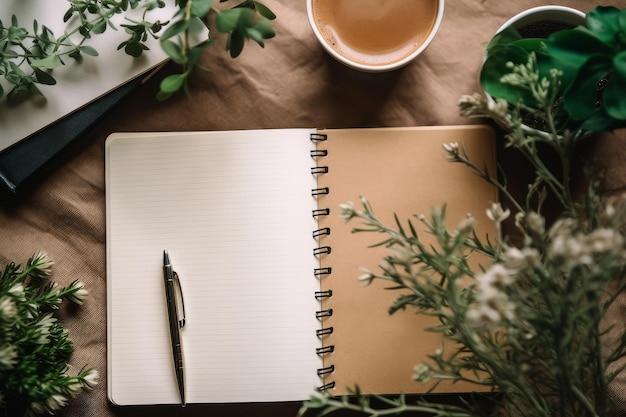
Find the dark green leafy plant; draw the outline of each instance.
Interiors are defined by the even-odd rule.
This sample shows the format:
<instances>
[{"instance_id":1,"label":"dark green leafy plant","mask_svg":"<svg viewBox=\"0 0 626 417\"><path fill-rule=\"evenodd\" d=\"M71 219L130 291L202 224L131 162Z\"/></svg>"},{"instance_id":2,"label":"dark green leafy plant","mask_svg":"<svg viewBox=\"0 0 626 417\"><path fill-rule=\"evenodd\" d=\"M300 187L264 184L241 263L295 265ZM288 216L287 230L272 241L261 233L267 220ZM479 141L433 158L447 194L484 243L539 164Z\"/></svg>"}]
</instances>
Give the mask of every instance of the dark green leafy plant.
<instances>
[{"instance_id":1,"label":"dark green leafy plant","mask_svg":"<svg viewBox=\"0 0 626 417\"><path fill-rule=\"evenodd\" d=\"M76 280L64 288L53 282L47 280L51 272L53 262L45 253L37 252L28 261L25 267L10 262L0 274L0 415L21 416L49 415L64 407L70 398L74 397L84 390L90 390L97 384L98 372L94 369L84 368L74 374L70 374L70 368L67 361L73 350L67 331L53 315L63 298L80 305L87 294L80 281Z\"/></svg>"},{"instance_id":2,"label":"dark green leafy plant","mask_svg":"<svg viewBox=\"0 0 626 417\"><path fill-rule=\"evenodd\" d=\"M532 108L538 104L533 97L533 92L522 85L509 83L506 78L513 67L527 63L530 55L534 55L539 77L549 79L552 71L559 71L560 84L557 89L558 99L551 111L559 131L581 129L585 131L604 131L626 126L626 76L626 10L600 6L588 12L586 26L557 30L546 38L523 38L517 30L511 27L494 36L488 46L480 77L482 88L492 97L505 99L509 104Z\"/></svg>"},{"instance_id":3,"label":"dark green leafy plant","mask_svg":"<svg viewBox=\"0 0 626 417\"><path fill-rule=\"evenodd\" d=\"M22 25L18 16L12 16L9 22L0 21L0 75L12 86L7 93L0 85L0 98L6 93L10 99L33 93L41 94L36 85L55 85L54 69L64 64L67 59L79 60L84 56L98 56L98 51L88 44L90 39L109 30L124 30L128 38L116 47L132 57L140 57L148 47L146 42L149 38L160 39L160 44L165 53L181 67L181 72L167 77L162 81L158 98L164 99L181 90L187 91L187 80L194 69L205 69L199 63L202 51L217 41L210 32L208 38L192 44L191 35L194 25L202 24L208 27L208 18L211 13L216 14L217 29L229 37L227 47L232 57L236 57L241 53L246 40L251 39L263 47L265 40L276 35L271 21L276 17L270 9L258 1L245 0L227 9L214 8L214 0L68 0L69 7L64 16L65 23L75 18L79 23L58 37L47 27L39 24L36 20L32 22L32 29ZM175 1L176 12L169 21L150 20L150 11L167 6L165 1ZM141 19L135 20L128 18L117 28L112 19L117 15L124 15L136 10L141 11ZM219 0L223 3L229 0Z\"/></svg>"},{"instance_id":4,"label":"dark green leafy plant","mask_svg":"<svg viewBox=\"0 0 626 417\"><path fill-rule=\"evenodd\" d=\"M563 107L574 120L581 122L583 129L595 131L607 130L626 126L626 9L620 10L614 7L605 7L599 6L587 13L587 27L579 27L556 32L547 38L546 42L549 53L559 62L566 63L577 70L573 82L567 83L563 98Z\"/></svg>"}]
</instances>

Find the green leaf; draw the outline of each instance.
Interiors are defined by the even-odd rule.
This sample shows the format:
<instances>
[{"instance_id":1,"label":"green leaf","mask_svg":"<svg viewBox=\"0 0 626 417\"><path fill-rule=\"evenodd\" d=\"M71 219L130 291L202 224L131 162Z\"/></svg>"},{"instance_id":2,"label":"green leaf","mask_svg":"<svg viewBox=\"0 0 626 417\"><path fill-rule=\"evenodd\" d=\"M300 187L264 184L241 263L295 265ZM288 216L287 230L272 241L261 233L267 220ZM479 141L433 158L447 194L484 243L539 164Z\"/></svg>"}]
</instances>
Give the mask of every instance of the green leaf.
<instances>
[{"instance_id":1,"label":"green leaf","mask_svg":"<svg viewBox=\"0 0 626 417\"><path fill-rule=\"evenodd\" d=\"M233 31L229 39L228 46L230 53L230 57L234 58L238 57L241 53L243 49L245 40L241 33L237 31Z\"/></svg>"},{"instance_id":2,"label":"green leaf","mask_svg":"<svg viewBox=\"0 0 626 417\"><path fill-rule=\"evenodd\" d=\"M107 24L105 20L102 20L98 22L92 27L92 32L95 34L101 34L105 32L107 27Z\"/></svg>"},{"instance_id":3,"label":"green leaf","mask_svg":"<svg viewBox=\"0 0 626 417\"><path fill-rule=\"evenodd\" d=\"M575 29L558 31L552 34L547 38L546 43L549 53L559 60L580 66L592 56L597 54L612 55L613 52L611 46L597 38L586 28L577 28Z\"/></svg>"},{"instance_id":4,"label":"green leaf","mask_svg":"<svg viewBox=\"0 0 626 417\"><path fill-rule=\"evenodd\" d=\"M603 93L603 105L609 115L617 119L626 120L626 94L624 93L626 90L626 77L614 71ZM626 65L626 52L622 52L622 61L621 65Z\"/></svg>"},{"instance_id":5,"label":"green leaf","mask_svg":"<svg viewBox=\"0 0 626 417\"><path fill-rule=\"evenodd\" d=\"M599 6L588 12L586 16L587 26L600 40L610 44L614 41L616 34L620 32L620 10L612 6Z\"/></svg>"},{"instance_id":6,"label":"green leaf","mask_svg":"<svg viewBox=\"0 0 626 417\"><path fill-rule=\"evenodd\" d=\"M613 68L622 78L626 79L626 51L622 51L617 54L613 57Z\"/></svg>"},{"instance_id":7,"label":"green leaf","mask_svg":"<svg viewBox=\"0 0 626 417\"><path fill-rule=\"evenodd\" d=\"M211 9L213 5L213 0L194 0L192 4L191 10L192 14L198 17L203 17L207 15Z\"/></svg>"},{"instance_id":8,"label":"green leaf","mask_svg":"<svg viewBox=\"0 0 626 417\"><path fill-rule=\"evenodd\" d=\"M179 90L183 85L185 78L184 74L172 74L163 79L160 84L160 89L165 93L173 93Z\"/></svg>"},{"instance_id":9,"label":"green leaf","mask_svg":"<svg viewBox=\"0 0 626 417\"><path fill-rule=\"evenodd\" d=\"M8 28L8 39L10 43L15 44L19 44L25 40L28 34L28 33L25 29L13 26Z\"/></svg>"},{"instance_id":10,"label":"green leaf","mask_svg":"<svg viewBox=\"0 0 626 417\"><path fill-rule=\"evenodd\" d=\"M508 26L508 27L499 32L492 38L487 47L488 52L494 45L504 45L509 44L515 41L522 39L522 38L518 31L512 26Z\"/></svg>"},{"instance_id":11,"label":"green leaf","mask_svg":"<svg viewBox=\"0 0 626 417\"><path fill-rule=\"evenodd\" d=\"M260 46L264 47L263 36L259 31L254 28L247 28L246 31L247 36L257 42Z\"/></svg>"},{"instance_id":12,"label":"green leaf","mask_svg":"<svg viewBox=\"0 0 626 417\"><path fill-rule=\"evenodd\" d=\"M92 47L87 45L84 45L79 47L79 50L83 53L90 56L94 56L94 57L99 55L96 49Z\"/></svg>"},{"instance_id":13,"label":"green leaf","mask_svg":"<svg viewBox=\"0 0 626 417\"><path fill-rule=\"evenodd\" d=\"M174 94L171 92L165 92L161 90L157 93L156 98L159 101L164 101L171 97Z\"/></svg>"},{"instance_id":14,"label":"green leaf","mask_svg":"<svg viewBox=\"0 0 626 417\"><path fill-rule=\"evenodd\" d=\"M480 74L480 82L482 87L487 93L496 98L501 98L506 100L510 103L517 103L520 99L527 103L532 102L532 95L525 90L517 87L501 83L501 78L504 74L508 74L511 70L507 66L508 61L516 65L528 63L529 53L519 46L511 45L494 45L489 51L487 58L483 64Z\"/></svg>"},{"instance_id":15,"label":"green leaf","mask_svg":"<svg viewBox=\"0 0 626 417\"><path fill-rule=\"evenodd\" d=\"M227 33L239 28L244 28L248 26L250 21L254 14L254 13L251 9L243 8L235 8L222 11L216 17L216 25L218 32Z\"/></svg>"},{"instance_id":16,"label":"green leaf","mask_svg":"<svg viewBox=\"0 0 626 417\"><path fill-rule=\"evenodd\" d=\"M187 54L187 65L190 67L195 66L199 60L205 48L214 42L210 41L206 41L190 49Z\"/></svg>"},{"instance_id":17,"label":"green leaf","mask_svg":"<svg viewBox=\"0 0 626 417\"><path fill-rule=\"evenodd\" d=\"M140 43L141 42L135 41L131 41L126 44L124 48L125 53L133 57L138 57L142 55L144 49Z\"/></svg>"},{"instance_id":18,"label":"green leaf","mask_svg":"<svg viewBox=\"0 0 626 417\"><path fill-rule=\"evenodd\" d=\"M271 22L264 18L257 21L252 27L261 34L262 38L267 39L271 38L275 36L275 30Z\"/></svg>"},{"instance_id":19,"label":"green leaf","mask_svg":"<svg viewBox=\"0 0 626 417\"><path fill-rule=\"evenodd\" d=\"M611 69L612 65L611 59L603 55L594 55L580 68L574 80L564 93L563 100L563 106L571 117L575 120L583 120L591 115L597 108L598 94L598 84L601 79L606 76Z\"/></svg>"},{"instance_id":20,"label":"green leaf","mask_svg":"<svg viewBox=\"0 0 626 417\"><path fill-rule=\"evenodd\" d=\"M259 13L262 16L270 20L272 20L276 19L276 15L266 6L263 3L256 1L254 3L256 9Z\"/></svg>"},{"instance_id":21,"label":"green leaf","mask_svg":"<svg viewBox=\"0 0 626 417\"><path fill-rule=\"evenodd\" d=\"M189 21L181 20L168 26L160 38L163 40L171 38L187 30L189 26Z\"/></svg>"},{"instance_id":22,"label":"green leaf","mask_svg":"<svg viewBox=\"0 0 626 417\"><path fill-rule=\"evenodd\" d=\"M45 85L55 85L56 81L54 77L49 73L40 69L35 69L35 76L38 82Z\"/></svg>"},{"instance_id":23,"label":"green leaf","mask_svg":"<svg viewBox=\"0 0 626 417\"><path fill-rule=\"evenodd\" d=\"M179 64L184 64L186 60L181 48L178 44L172 41L168 40L161 40L161 46L165 53L175 62Z\"/></svg>"},{"instance_id":24,"label":"green leaf","mask_svg":"<svg viewBox=\"0 0 626 417\"><path fill-rule=\"evenodd\" d=\"M61 65L62 63L58 55L50 55L40 59L34 59L30 60L30 65L35 68L54 69Z\"/></svg>"}]
</instances>

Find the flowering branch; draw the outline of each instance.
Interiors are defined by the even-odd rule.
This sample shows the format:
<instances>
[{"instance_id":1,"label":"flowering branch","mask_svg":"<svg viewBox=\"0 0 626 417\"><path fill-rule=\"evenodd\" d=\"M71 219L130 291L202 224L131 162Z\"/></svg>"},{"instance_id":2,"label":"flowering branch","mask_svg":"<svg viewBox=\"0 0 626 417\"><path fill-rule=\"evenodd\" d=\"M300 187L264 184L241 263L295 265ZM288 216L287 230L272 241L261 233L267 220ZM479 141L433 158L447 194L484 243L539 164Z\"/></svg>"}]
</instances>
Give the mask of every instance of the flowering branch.
<instances>
[{"instance_id":1,"label":"flowering branch","mask_svg":"<svg viewBox=\"0 0 626 417\"><path fill-rule=\"evenodd\" d=\"M81 281L76 280L64 288L53 282L46 282L52 271L53 260L42 252L36 252L27 262L24 268L14 263L9 263L0 275L0 409L4 410L10 415L27 415L31 416L51 414L65 406L69 400L84 390L88 391L94 388L98 381L98 373L95 369L84 368L74 375L69 374L70 367L66 362L73 350L67 331L52 314L64 298L81 305L87 294Z\"/></svg>"},{"instance_id":2,"label":"flowering branch","mask_svg":"<svg viewBox=\"0 0 626 417\"><path fill-rule=\"evenodd\" d=\"M571 163L577 143L588 134L581 130L561 131L554 116L560 73L552 70L550 78L539 78L532 55L527 65L511 66L511 73L501 81L528 88L537 103L536 107L521 103L510 104L503 100L489 100L477 94L463 97L460 103L461 113L468 117L489 117L507 129L507 146L518 150L532 164L536 174L523 201L517 201L508 188L504 174L502 180L474 164L459 144L443 145L449 161L462 164L498 189L512 209L504 209L498 202L486 208L487 217L494 222L496 233L494 242L477 235L471 215L452 230L446 226L445 207L434 208L429 218L417 216L422 228L418 231L413 219L404 222L397 218L394 227L380 223L368 201L362 196L360 208L353 203L342 204L342 217L347 221L360 221L354 232L373 232L384 236L379 244L389 250L376 271L366 270L360 278L366 285L378 280L390 281L401 293L388 310L392 313L403 308L437 318L438 325L426 330L441 334L445 344L416 366L414 379L432 389L442 380L462 381L492 388L503 397L492 410L494 415L581 417L605 417L611 410L608 386L626 366L617 362L626 357L626 335L612 338L604 320L609 308L626 289L626 284L621 281L626 275L626 201L610 201L602 195L602 179L594 169L587 169L588 191L583 201L574 201L571 191ZM404 398L386 399L381 411L374 408L356 388L356 400L336 399L320 395L303 404L303 413L314 408L328 414L339 409L356 410L374 417L404 411L428 412L435 416L481 416L471 404L461 407L443 404L429 404L423 399L408 407ZM540 150L544 144L555 151L562 164L558 176L544 163ZM549 192L560 204L560 215L549 224L542 211ZM512 215L515 219L515 234L522 238L515 246L501 225ZM540 131L522 123L531 114L546 130ZM421 232L434 236L436 243L427 245L420 240Z\"/></svg>"}]
</instances>

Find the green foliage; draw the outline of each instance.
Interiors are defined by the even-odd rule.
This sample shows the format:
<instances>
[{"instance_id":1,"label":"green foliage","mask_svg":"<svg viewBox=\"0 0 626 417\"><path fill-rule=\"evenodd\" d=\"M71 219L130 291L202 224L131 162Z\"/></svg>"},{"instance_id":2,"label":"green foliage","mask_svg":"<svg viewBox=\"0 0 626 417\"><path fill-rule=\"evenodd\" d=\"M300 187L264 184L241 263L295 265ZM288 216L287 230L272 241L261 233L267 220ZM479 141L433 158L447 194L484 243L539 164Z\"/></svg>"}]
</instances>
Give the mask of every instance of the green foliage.
<instances>
[{"instance_id":1,"label":"green foliage","mask_svg":"<svg viewBox=\"0 0 626 417\"><path fill-rule=\"evenodd\" d=\"M493 97L505 99L509 103L537 108L537 102L533 101L532 92L522 86L503 82L503 77L510 73L511 67L528 62L530 54L534 55L540 79L549 79L551 71L556 69L561 73L558 94L561 99L551 111L557 122L557 128L562 131L580 128L587 131L604 131L626 126L626 77L626 9L599 6L587 13L587 26L556 31L544 39L525 39L512 27L494 36L487 48L487 55L481 70L480 78L483 89Z\"/></svg>"},{"instance_id":2,"label":"green foliage","mask_svg":"<svg viewBox=\"0 0 626 417\"><path fill-rule=\"evenodd\" d=\"M378 280L399 293L389 308L390 314L402 309L436 318L437 324L426 330L440 334L443 344L415 367L414 379L425 392L445 381L474 383L478 391L497 393L492 409L479 410L480 401L457 404L431 404L425 396L410 400L404 397L366 396L356 390L352 397L333 397L320 392L304 403L300 415L330 415L340 410L349 410L373 417L389 415L419 415L455 417L499 416L568 417L607 417L614 414L609 384L625 371L626 335L606 319L616 300L626 294L626 200L604 194L602 173L589 160L584 170L587 191L582 199L571 194L573 173L582 169L572 164L579 141L592 140L581 126L570 131L559 131L551 111L560 99L561 72L551 70L548 77L542 77L534 54L528 54L527 61L511 66L505 80L532 93L528 105L512 104L501 98L495 100L476 94L462 97L460 104L461 115L472 118L489 118L506 129L506 146L519 152L527 160L536 176L529 182L526 195L519 198L507 187L506 172L495 173L473 163L460 142L443 145L449 162L462 165L498 189L504 205L485 202L487 216L495 225L492 236L477 235L471 214L452 229L447 224L445 207L434 207L431 214L406 220L398 219L390 226L379 221L364 195L359 205L344 203L340 215L347 221L359 223L352 232L383 235L379 244L390 249L377 267L359 278L366 284ZM524 128L522 121L530 114L545 125L545 131ZM548 148L559 160L547 166L543 153Z\"/></svg>"},{"instance_id":3,"label":"green foliage","mask_svg":"<svg viewBox=\"0 0 626 417\"><path fill-rule=\"evenodd\" d=\"M83 390L91 390L97 383L98 373L93 369L82 368L76 375L70 375L67 362L73 350L67 331L52 314L64 298L80 305L87 293L80 281L73 281L69 286L62 288L55 283L46 280L51 272L52 262L46 254L37 251L28 261L25 267L10 262L0 274L0 414L17 416L26 415L31 416L52 414L66 405L67 401L77 395Z\"/></svg>"},{"instance_id":4,"label":"green foliage","mask_svg":"<svg viewBox=\"0 0 626 417\"><path fill-rule=\"evenodd\" d=\"M626 9L620 10L612 6L604 7L600 6L587 13L587 27L581 27L560 31L549 36L546 42L549 52L560 62L570 62L578 69L573 82L566 84L566 90L563 96L563 106L573 119L583 122L583 129L596 131L607 130L626 126L626 53Z\"/></svg>"},{"instance_id":5,"label":"green foliage","mask_svg":"<svg viewBox=\"0 0 626 417\"><path fill-rule=\"evenodd\" d=\"M148 49L147 42L149 38L160 39L160 44L165 53L182 68L180 74L163 81L157 98L164 99L183 89L187 91L187 81L194 69L206 69L199 64L202 52L217 41L209 32L209 38L192 45L190 38L194 26L207 25L209 14L215 13L219 32L225 33L228 37L227 48L233 58L241 54L246 40L250 39L263 47L265 40L274 36L275 32L271 22L276 16L268 7L257 1L246 0L226 9L215 8L213 0L67 0L70 6L63 17L65 23L75 18L80 23L57 37L49 28L40 25L36 20L32 22L32 29L23 26L15 15L9 22L0 21L0 75L12 86L7 93L0 85L0 98L6 94L10 99L29 94L41 94L36 85L56 85L54 70L64 64L67 58L77 60L84 56L98 57L98 51L88 44L93 37L111 30L123 30L128 37L116 47L131 57L139 58ZM177 10L169 21L150 20L150 10L166 7L166 1L176 1ZM118 28L111 20L117 15L124 15L133 10L142 10L141 19L135 20L128 18ZM221 4L229 0L220 0Z\"/></svg>"}]
</instances>

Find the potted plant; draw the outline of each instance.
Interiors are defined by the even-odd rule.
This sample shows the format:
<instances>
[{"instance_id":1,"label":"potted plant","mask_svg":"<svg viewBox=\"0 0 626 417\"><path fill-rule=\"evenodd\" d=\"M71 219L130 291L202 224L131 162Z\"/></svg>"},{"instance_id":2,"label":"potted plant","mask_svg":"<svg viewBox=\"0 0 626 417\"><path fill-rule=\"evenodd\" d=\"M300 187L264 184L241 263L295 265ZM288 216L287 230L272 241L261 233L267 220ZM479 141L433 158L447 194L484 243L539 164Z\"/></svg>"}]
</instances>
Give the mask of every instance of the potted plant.
<instances>
[{"instance_id":1,"label":"potted plant","mask_svg":"<svg viewBox=\"0 0 626 417\"><path fill-rule=\"evenodd\" d=\"M357 386L353 397L337 398L317 393L302 405L301 415L330 415L337 410L350 410L371 416L403 414L466 417L490 416L597 417L623 415L613 390L617 377L625 371L626 341L620 319L612 315L626 293L626 195L610 195L605 193L603 171L590 160L584 160L584 168L572 165L581 141L594 140L589 132L623 125L625 119L617 110L623 98L603 96L602 103L585 107L585 113L570 115L575 104L563 104L592 88L583 76L606 77L618 87L623 75L623 55L624 13L613 8L597 8L587 16L588 29L577 28L543 41L554 68L541 68L534 52L528 52L523 60L503 66L500 81L505 89L512 85L527 95L511 101L477 94L463 96L459 105L463 117L489 119L506 128L506 146L520 153L534 169L525 194L518 198L508 187L506 172L494 173L474 164L459 143L446 144L442 150L451 163L462 164L499 189L502 203L485 203L488 217L495 223L495 235L487 239L477 238L470 218L455 227L447 225L444 208L434 208L431 217L419 216L390 226L380 222L365 195L360 206L345 204L341 215L350 222L361 222L354 231L380 233L382 245L390 248L379 269L367 272L363 282L381 281L400 291L393 306L437 318L439 322L429 329L443 337L444 345L415 367L414 379L428 390L443 381L463 381L478 384L497 395L487 399L494 407L482 408L483 401L438 402L428 397L387 396L371 398L360 394ZM585 192L580 197L574 193L573 172L584 171ZM416 222L422 223L424 232L436 236L437 246L422 245ZM551 149L556 155L559 175L553 174L554 166L545 162L542 149ZM470 260L476 255L490 258L490 265L473 269ZM528 128L523 124L531 114L544 131ZM565 73L558 65L564 61L576 69L564 82ZM614 46L590 52L601 43Z\"/></svg>"},{"instance_id":2,"label":"potted plant","mask_svg":"<svg viewBox=\"0 0 626 417\"><path fill-rule=\"evenodd\" d=\"M125 0L121 1L103 0L68 0L68 8L63 18L64 22L75 19L78 23L62 34L55 34L48 28L35 21L23 25L18 16L12 16L9 20L0 21L0 74L11 87L6 93L10 97L37 92L36 84L55 85L54 69L64 64L67 59L79 60L83 56L98 56L98 51L88 44L91 38L112 30L124 30L128 38L116 47L132 57L140 57L148 47L146 41L150 37L159 39L161 48L171 60L179 64L181 71L162 80L158 97L164 99L187 86L187 80L194 69L205 69L198 63L203 50L215 43L215 38L209 30L207 38L196 43L191 42L190 34L195 24L209 27L209 17L213 15L217 31L228 36L227 47L232 57L237 57L242 51L246 40L252 40L263 47L265 39L273 37L275 33L271 20L276 17L272 11L262 3L254 0L243 0L227 8L217 7L214 0ZM175 2L174 13L168 21L152 20L149 11L165 7L167 2ZM113 20L118 14L126 18L118 28ZM140 19L131 19L130 14L141 10ZM5 92L0 84L0 98ZM223 3L230 0L219 0Z\"/></svg>"},{"instance_id":3,"label":"potted plant","mask_svg":"<svg viewBox=\"0 0 626 417\"><path fill-rule=\"evenodd\" d=\"M559 85L555 92L559 98L551 110L558 131L573 130L580 127L583 131L602 131L623 127L626 119L626 97L621 93L626 86L626 25L620 25L620 19L624 19L626 11L611 7L598 6L586 14L586 24L573 26L574 19L570 18L563 23L571 27L556 26L551 31L528 36L520 31L520 25L508 24L496 34L487 47L486 56L480 75L481 86L487 94L494 98L501 98L512 104L531 107L537 107L529 90L515 83L517 75L511 73L511 68L521 65L536 66L540 77L549 79L553 70L559 71ZM536 125L530 113L526 118L526 123L541 130L546 127ZM569 12L576 18L576 12L570 8Z\"/></svg>"}]
</instances>

